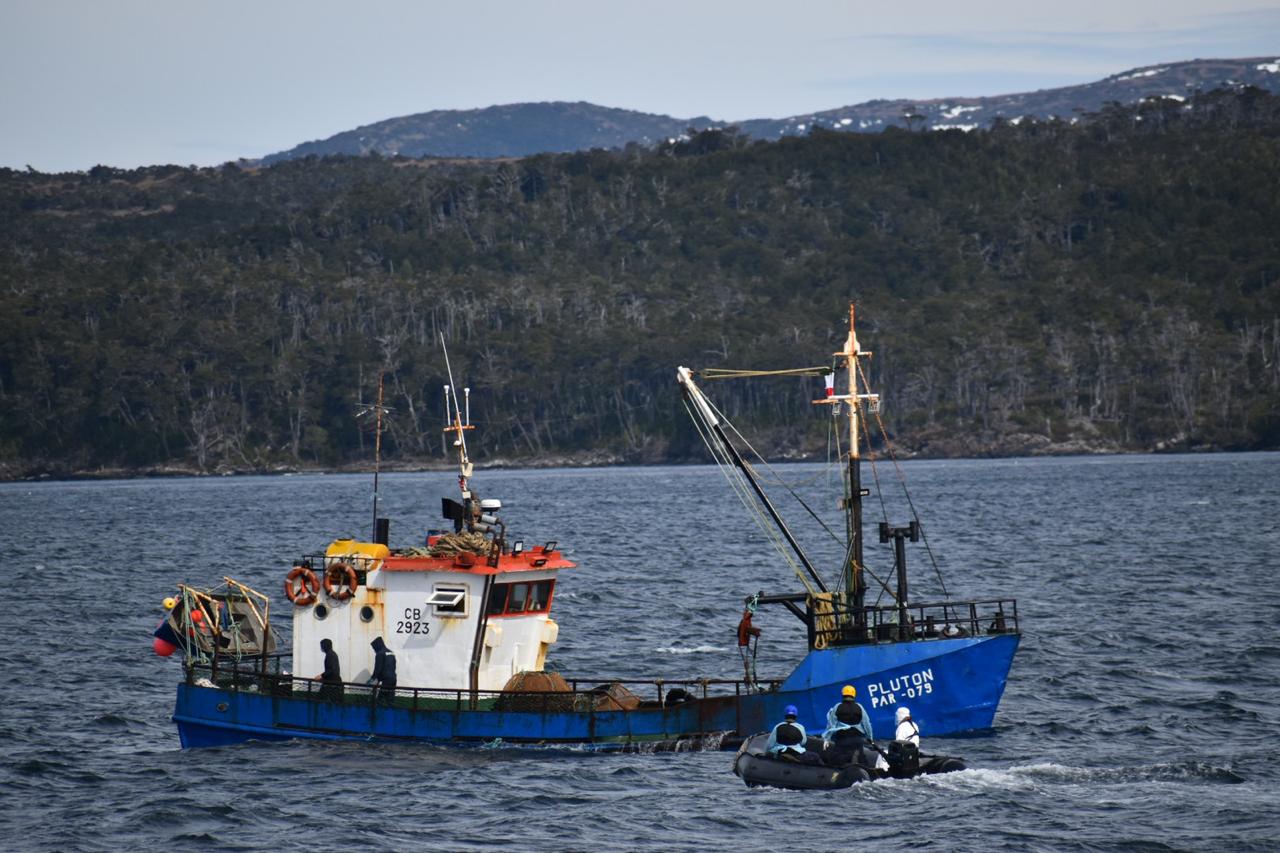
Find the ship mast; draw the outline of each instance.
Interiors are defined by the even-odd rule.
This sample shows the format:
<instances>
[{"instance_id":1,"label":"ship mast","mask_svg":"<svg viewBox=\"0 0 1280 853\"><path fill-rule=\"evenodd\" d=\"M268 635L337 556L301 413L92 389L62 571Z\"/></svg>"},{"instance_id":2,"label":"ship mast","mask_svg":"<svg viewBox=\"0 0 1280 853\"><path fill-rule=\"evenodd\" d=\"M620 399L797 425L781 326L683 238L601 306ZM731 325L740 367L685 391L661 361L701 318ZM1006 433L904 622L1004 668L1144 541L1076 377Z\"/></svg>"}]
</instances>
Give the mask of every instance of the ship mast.
<instances>
[{"instance_id":1,"label":"ship mast","mask_svg":"<svg viewBox=\"0 0 1280 853\"><path fill-rule=\"evenodd\" d=\"M861 350L855 333L855 305L849 304L849 329L843 350L832 354L838 359L842 359L847 376L847 393L839 396L833 392L834 376L828 375L827 397L813 403L839 406L847 403L849 434L849 449L847 457L847 494L841 505L846 511L848 551L843 569L844 584L852 609L858 620L862 620L866 586L864 578L862 500L870 492L862 487L860 467L861 431L859 416L859 402L866 400L874 412L879 396L860 388L858 358L871 356L871 352Z\"/></svg>"},{"instance_id":2,"label":"ship mast","mask_svg":"<svg viewBox=\"0 0 1280 853\"><path fill-rule=\"evenodd\" d=\"M862 505L863 490L861 485L860 456L858 370L857 359L860 353L855 331L855 305L849 304L849 329L844 352L839 354L845 358L850 398L848 405L849 436L847 516L849 542L852 546L845 568L845 591L852 596L853 607L860 614L863 607L866 584L862 576L863 564L863 538Z\"/></svg>"}]
</instances>

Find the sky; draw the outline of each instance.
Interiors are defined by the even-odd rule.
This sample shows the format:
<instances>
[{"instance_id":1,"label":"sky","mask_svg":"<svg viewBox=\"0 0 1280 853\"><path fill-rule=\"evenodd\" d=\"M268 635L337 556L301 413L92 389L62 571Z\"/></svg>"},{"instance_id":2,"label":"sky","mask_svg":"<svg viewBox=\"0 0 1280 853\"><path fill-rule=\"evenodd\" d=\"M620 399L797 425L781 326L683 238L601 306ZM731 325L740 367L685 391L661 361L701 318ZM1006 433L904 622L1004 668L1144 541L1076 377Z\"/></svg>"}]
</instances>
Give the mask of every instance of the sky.
<instances>
[{"instance_id":1,"label":"sky","mask_svg":"<svg viewBox=\"0 0 1280 853\"><path fill-rule=\"evenodd\" d=\"M208 165L261 156L388 118L439 109L468 109L530 101L581 101L684 118L704 116L727 121L785 117L883 98L920 98L991 95L1084 83L1139 66L1199 58L1280 57L1280 2L1261 0L968 0L875 0L648 0L642 3L605 0L382 0L372 3L296 0L0 0L0 166L52 172L162 164Z\"/></svg>"}]
</instances>

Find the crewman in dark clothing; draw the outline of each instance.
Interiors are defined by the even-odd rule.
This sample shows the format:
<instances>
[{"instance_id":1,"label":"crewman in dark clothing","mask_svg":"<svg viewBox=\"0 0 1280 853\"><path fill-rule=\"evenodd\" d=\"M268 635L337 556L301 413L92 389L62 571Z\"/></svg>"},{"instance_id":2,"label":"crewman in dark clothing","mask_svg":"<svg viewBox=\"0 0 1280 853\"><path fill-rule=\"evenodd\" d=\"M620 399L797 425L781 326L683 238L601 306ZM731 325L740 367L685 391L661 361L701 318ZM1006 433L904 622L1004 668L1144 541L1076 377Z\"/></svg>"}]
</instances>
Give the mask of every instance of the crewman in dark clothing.
<instances>
[{"instance_id":1,"label":"crewman in dark clothing","mask_svg":"<svg viewBox=\"0 0 1280 853\"><path fill-rule=\"evenodd\" d=\"M396 670L396 661L394 653L387 648L382 638L377 636L370 644L375 651L375 663L371 678L367 683L378 686L377 697L378 701L391 705L394 698L397 681Z\"/></svg>"},{"instance_id":2,"label":"crewman in dark clothing","mask_svg":"<svg viewBox=\"0 0 1280 853\"><path fill-rule=\"evenodd\" d=\"M325 638L320 641L320 646L324 654L324 672L318 677L322 684L319 693L319 698L323 701L341 702L343 698L344 692L338 655L333 649L333 645L330 639Z\"/></svg>"},{"instance_id":3,"label":"crewman in dark clothing","mask_svg":"<svg viewBox=\"0 0 1280 853\"><path fill-rule=\"evenodd\" d=\"M824 749L822 757L824 764L835 767L841 767L854 763L867 764L864 752L868 742L859 725L862 721L862 709L857 702L843 702L833 710L834 721L840 725L827 732L828 746ZM874 759L869 762L874 767Z\"/></svg>"}]
</instances>

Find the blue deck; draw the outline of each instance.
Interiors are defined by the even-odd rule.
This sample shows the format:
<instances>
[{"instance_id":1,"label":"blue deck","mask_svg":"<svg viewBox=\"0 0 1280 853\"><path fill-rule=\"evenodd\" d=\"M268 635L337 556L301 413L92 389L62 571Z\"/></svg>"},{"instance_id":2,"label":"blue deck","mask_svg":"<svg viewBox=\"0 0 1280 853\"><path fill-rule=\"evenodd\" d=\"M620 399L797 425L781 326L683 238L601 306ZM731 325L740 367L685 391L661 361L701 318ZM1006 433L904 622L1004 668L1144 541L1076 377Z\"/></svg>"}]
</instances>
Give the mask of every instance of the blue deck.
<instances>
[{"instance_id":1,"label":"blue deck","mask_svg":"<svg viewBox=\"0 0 1280 853\"><path fill-rule=\"evenodd\" d=\"M255 692L179 684L174 715L183 747L220 746L244 741L299 738L400 741L480 745L499 739L512 744L582 745L597 749L622 749L730 732L746 735L769 728L780 719L784 706L794 703L800 710L800 721L814 733L822 730L827 710L840 699L841 686L853 683L879 738L891 734L895 709L908 704L926 736L951 735L991 727L1019 639L1017 634L987 636L812 650L776 692L708 697L667 708L644 708L628 711L578 711L419 710L266 695Z\"/></svg>"}]
</instances>

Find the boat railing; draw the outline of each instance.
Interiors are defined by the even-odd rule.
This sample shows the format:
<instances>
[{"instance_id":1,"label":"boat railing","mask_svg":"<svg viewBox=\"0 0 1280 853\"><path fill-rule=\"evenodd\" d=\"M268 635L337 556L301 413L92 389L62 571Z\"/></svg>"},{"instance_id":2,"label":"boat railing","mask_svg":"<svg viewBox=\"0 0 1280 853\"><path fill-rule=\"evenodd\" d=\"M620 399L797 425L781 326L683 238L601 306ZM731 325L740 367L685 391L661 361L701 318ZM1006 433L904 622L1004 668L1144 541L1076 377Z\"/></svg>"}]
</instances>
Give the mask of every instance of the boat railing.
<instances>
[{"instance_id":1,"label":"boat railing","mask_svg":"<svg viewBox=\"0 0 1280 853\"><path fill-rule=\"evenodd\" d=\"M367 573L377 568L381 562L381 558L357 555L337 555L331 556L321 553L304 555L300 560L296 560L295 564L304 566L320 574L326 571L333 566L341 564L350 565L356 572L362 583Z\"/></svg>"},{"instance_id":2,"label":"boat railing","mask_svg":"<svg viewBox=\"0 0 1280 853\"><path fill-rule=\"evenodd\" d=\"M782 679L752 682L729 679L616 679L598 678L565 680L569 690L484 690L398 686L390 692L368 684L354 682L328 683L312 678L301 678L283 670L291 658L287 653L233 660L224 657L216 661L194 661L186 665L186 682L191 685L342 704L386 704L413 710L484 710L538 712L575 711L598 712L668 708L695 700L776 691Z\"/></svg>"},{"instance_id":3,"label":"boat railing","mask_svg":"<svg viewBox=\"0 0 1280 853\"><path fill-rule=\"evenodd\" d=\"M817 649L839 646L886 642L919 641L1020 633L1016 599L997 599L896 604L858 608L850 606L839 595L819 600L809 600L807 609L810 646Z\"/></svg>"}]
</instances>

